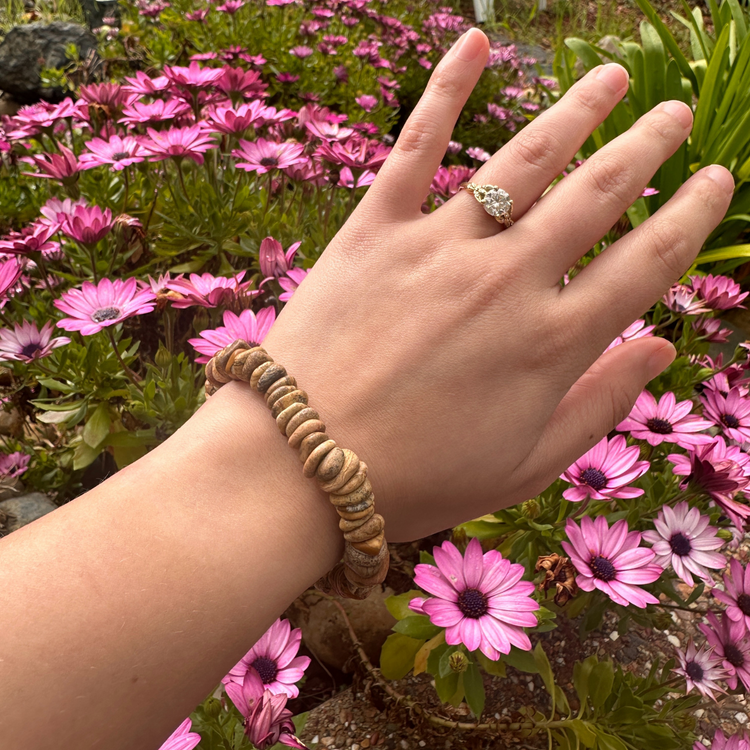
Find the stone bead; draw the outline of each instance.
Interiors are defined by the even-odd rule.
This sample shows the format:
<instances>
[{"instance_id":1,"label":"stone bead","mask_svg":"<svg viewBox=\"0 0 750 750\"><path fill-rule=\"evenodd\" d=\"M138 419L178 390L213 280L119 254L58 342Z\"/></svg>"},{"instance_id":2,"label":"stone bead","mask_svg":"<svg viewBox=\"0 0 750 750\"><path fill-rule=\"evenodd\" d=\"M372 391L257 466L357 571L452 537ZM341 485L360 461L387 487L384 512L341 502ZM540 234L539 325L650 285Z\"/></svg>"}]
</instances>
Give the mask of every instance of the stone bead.
<instances>
[{"instance_id":1,"label":"stone bead","mask_svg":"<svg viewBox=\"0 0 750 750\"><path fill-rule=\"evenodd\" d=\"M239 350L248 348L247 343L242 340L236 340L231 344L219 351L214 357L215 363L215 367L217 371L227 375L231 379L236 379L231 370L231 366L235 355Z\"/></svg>"},{"instance_id":2,"label":"stone bead","mask_svg":"<svg viewBox=\"0 0 750 750\"><path fill-rule=\"evenodd\" d=\"M218 389L208 378L205 382L205 393L206 397L212 396Z\"/></svg>"},{"instance_id":3,"label":"stone bead","mask_svg":"<svg viewBox=\"0 0 750 750\"><path fill-rule=\"evenodd\" d=\"M336 477L344 466L345 456L344 452L341 448L337 447L327 454L316 470L316 477L321 481L327 482Z\"/></svg>"},{"instance_id":4,"label":"stone bead","mask_svg":"<svg viewBox=\"0 0 750 750\"><path fill-rule=\"evenodd\" d=\"M265 393L272 383L283 377L287 374L286 370L281 364L275 363L263 372L258 381L256 388L260 393Z\"/></svg>"},{"instance_id":5,"label":"stone bead","mask_svg":"<svg viewBox=\"0 0 750 750\"><path fill-rule=\"evenodd\" d=\"M325 433L325 425L322 421L315 419L309 419L298 426L289 438L288 443L292 448L298 448L305 437L315 432ZM290 431L288 426L304 413L308 409L304 409L295 414L291 419L287 425L286 432Z\"/></svg>"},{"instance_id":6,"label":"stone bead","mask_svg":"<svg viewBox=\"0 0 750 750\"><path fill-rule=\"evenodd\" d=\"M383 544L379 552L374 556L369 555L355 548L353 544L345 542L344 552L342 561L345 565L358 573L363 579L377 574L385 560L386 566L390 559L387 545Z\"/></svg>"},{"instance_id":7,"label":"stone bead","mask_svg":"<svg viewBox=\"0 0 750 750\"><path fill-rule=\"evenodd\" d=\"M309 420L320 420L320 415L316 410L308 406L301 412L288 424L286 436L289 438L300 425Z\"/></svg>"},{"instance_id":8,"label":"stone bead","mask_svg":"<svg viewBox=\"0 0 750 750\"><path fill-rule=\"evenodd\" d=\"M355 586L360 587L368 587L368 593L374 586L383 582L387 576L390 560L387 550L387 545L383 545L382 549L386 552L385 556L381 555L371 559L377 561L377 566L372 569L363 570L361 574L358 569L345 565L345 574L348 581Z\"/></svg>"},{"instance_id":9,"label":"stone bead","mask_svg":"<svg viewBox=\"0 0 750 750\"><path fill-rule=\"evenodd\" d=\"M222 376L216 371L214 360L212 359L205 365L205 372L207 380L213 384L216 389L220 388L224 383L229 382L229 379Z\"/></svg>"},{"instance_id":10,"label":"stone bead","mask_svg":"<svg viewBox=\"0 0 750 750\"><path fill-rule=\"evenodd\" d=\"M340 495L344 495L349 494L362 485L367 478L368 467L365 462L360 460L358 468L356 472L342 487L337 490L335 494Z\"/></svg>"},{"instance_id":11,"label":"stone bead","mask_svg":"<svg viewBox=\"0 0 750 750\"><path fill-rule=\"evenodd\" d=\"M384 544L385 537L383 532L380 532L377 536L362 542L353 542L352 546L356 549L366 554L373 556L377 555Z\"/></svg>"},{"instance_id":12,"label":"stone bead","mask_svg":"<svg viewBox=\"0 0 750 750\"><path fill-rule=\"evenodd\" d=\"M351 542L362 542L377 536L384 528L384 518L376 513L364 523L355 529L344 533L344 540Z\"/></svg>"},{"instance_id":13,"label":"stone bead","mask_svg":"<svg viewBox=\"0 0 750 750\"><path fill-rule=\"evenodd\" d=\"M310 454L303 466L303 475L309 479L313 476L324 457L332 450L336 447L336 442L330 439L325 442L317 446Z\"/></svg>"},{"instance_id":14,"label":"stone bead","mask_svg":"<svg viewBox=\"0 0 750 750\"><path fill-rule=\"evenodd\" d=\"M361 526L369 520L370 516L365 517L351 521L340 518L339 523L339 528L343 533L347 533L356 529ZM373 514L374 512L374 506L373 508Z\"/></svg>"},{"instance_id":15,"label":"stone bead","mask_svg":"<svg viewBox=\"0 0 750 750\"><path fill-rule=\"evenodd\" d=\"M266 399L270 398L270 394L276 390L281 387L290 386L296 387L297 384L295 376L287 375L271 384L266 391Z\"/></svg>"},{"instance_id":16,"label":"stone bead","mask_svg":"<svg viewBox=\"0 0 750 750\"><path fill-rule=\"evenodd\" d=\"M348 511L343 508L337 508L337 512L342 519L349 521L355 521L363 518L367 519L374 514L374 504L370 504L369 506L365 506L362 510L354 511Z\"/></svg>"},{"instance_id":17,"label":"stone bead","mask_svg":"<svg viewBox=\"0 0 750 750\"><path fill-rule=\"evenodd\" d=\"M364 482L355 490L347 495L334 494L328 495L332 504L337 507L343 507L357 504L368 498L373 496L372 488L369 479L365 478Z\"/></svg>"},{"instance_id":18,"label":"stone bead","mask_svg":"<svg viewBox=\"0 0 750 750\"><path fill-rule=\"evenodd\" d=\"M343 449L344 458L343 465L336 475L326 482L321 482L320 488L323 492L330 493L336 492L350 480L358 470L360 462L356 454L352 451L348 449ZM317 476L321 480L320 468L319 468Z\"/></svg>"},{"instance_id":19,"label":"stone bead","mask_svg":"<svg viewBox=\"0 0 750 750\"><path fill-rule=\"evenodd\" d=\"M283 436L286 430L286 426L290 419L291 419L301 410L305 408L305 404L296 401L280 413L276 418L276 423Z\"/></svg>"},{"instance_id":20,"label":"stone bead","mask_svg":"<svg viewBox=\"0 0 750 750\"><path fill-rule=\"evenodd\" d=\"M300 461L304 464L314 449L324 442L330 439L326 433L321 431L312 433L304 438L300 443L299 454Z\"/></svg>"},{"instance_id":21,"label":"stone bead","mask_svg":"<svg viewBox=\"0 0 750 750\"><path fill-rule=\"evenodd\" d=\"M266 396L266 405L271 409L275 402L283 396L289 393L291 393L297 390L295 386L287 385L289 386L283 386L276 389L269 395Z\"/></svg>"},{"instance_id":22,"label":"stone bead","mask_svg":"<svg viewBox=\"0 0 750 750\"><path fill-rule=\"evenodd\" d=\"M250 377L248 381L253 389L257 390L257 384L259 379L266 370L274 364L272 359L269 358L261 361L251 372ZM244 380L247 368L247 361L246 365L243 369L243 378Z\"/></svg>"},{"instance_id":23,"label":"stone bead","mask_svg":"<svg viewBox=\"0 0 750 750\"><path fill-rule=\"evenodd\" d=\"M274 419L286 408L293 403L298 402L302 403L306 405L308 402L308 396L305 391L297 389L292 392L287 394L276 400L271 408L271 413Z\"/></svg>"}]
</instances>

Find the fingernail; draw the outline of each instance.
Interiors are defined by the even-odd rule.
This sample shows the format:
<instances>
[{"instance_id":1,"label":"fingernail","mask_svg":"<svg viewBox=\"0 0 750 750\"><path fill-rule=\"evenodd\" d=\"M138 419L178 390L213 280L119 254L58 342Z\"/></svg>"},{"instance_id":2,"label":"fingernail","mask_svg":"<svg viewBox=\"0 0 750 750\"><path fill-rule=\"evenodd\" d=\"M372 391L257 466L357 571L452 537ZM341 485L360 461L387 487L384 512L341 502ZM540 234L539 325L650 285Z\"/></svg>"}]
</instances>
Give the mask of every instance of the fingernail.
<instances>
[{"instance_id":1,"label":"fingernail","mask_svg":"<svg viewBox=\"0 0 750 750\"><path fill-rule=\"evenodd\" d=\"M712 165L705 168L702 172L720 186L726 193L733 193L735 185L734 179L730 171L724 167L719 165Z\"/></svg>"},{"instance_id":2,"label":"fingernail","mask_svg":"<svg viewBox=\"0 0 750 750\"><path fill-rule=\"evenodd\" d=\"M463 34L453 47L453 53L459 59L467 62L476 58L485 47L485 36L479 29L473 28Z\"/></svg>"},{"instance_id":3,"label":"fingernail","mask_svg":"<svg viewBox=\"0 0 750 750\"><path fill-rule=\"evenodd\" d=\"M676 350L674 346L671 342L665 342L660 348L649 357L646 367L648 380L655 378L667 368L674 360L676 356Z\"/></svg>"},{"instance_id":4,"label":"fingernail","mask_svg":"<svg viewBox=\"0 0 750 750\"><path fill-rule=\"evenodd\" d=\"M693 117L691 109L685 104L679 101L674 100L672 101L668 101L662 104L662 111L673 117L682 125L684 129L688 129L692 127Z\"/></svg>"},{"instance_id":5,"label":"fingernail","mask_svg":"<svg viewBox=\"0 0 750 750\"><path fill-rule=\"evenodd\" d=\"M614 93L618 94L622 92L627 88L629 80L628 74L624 67L616 63L610 63L599 67L596 75L596 79L602 81Z\"/></svg>"}]
</instances>

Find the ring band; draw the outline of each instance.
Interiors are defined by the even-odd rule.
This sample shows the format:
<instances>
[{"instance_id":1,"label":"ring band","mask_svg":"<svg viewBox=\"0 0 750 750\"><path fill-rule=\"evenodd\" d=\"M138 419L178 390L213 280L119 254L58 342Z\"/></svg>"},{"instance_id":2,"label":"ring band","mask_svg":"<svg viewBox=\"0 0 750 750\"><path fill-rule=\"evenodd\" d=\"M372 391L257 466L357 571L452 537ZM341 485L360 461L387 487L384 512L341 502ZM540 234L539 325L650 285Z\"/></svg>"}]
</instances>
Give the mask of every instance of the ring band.
<instances>
[{"instance_id":1,"label":"ring band","mask_svg":"<svg viewBox=\"0 0 750 750\"><path fill-rule=\"evenodd\" d=\"M479 185L470 182L460 184L460 189L465 189L470 192L474 197L483 207L486 212L506 227L512 226L514 222L512 216L513 201L507 192L497 186L491 185Z\"/></svg>"}]
</instances>

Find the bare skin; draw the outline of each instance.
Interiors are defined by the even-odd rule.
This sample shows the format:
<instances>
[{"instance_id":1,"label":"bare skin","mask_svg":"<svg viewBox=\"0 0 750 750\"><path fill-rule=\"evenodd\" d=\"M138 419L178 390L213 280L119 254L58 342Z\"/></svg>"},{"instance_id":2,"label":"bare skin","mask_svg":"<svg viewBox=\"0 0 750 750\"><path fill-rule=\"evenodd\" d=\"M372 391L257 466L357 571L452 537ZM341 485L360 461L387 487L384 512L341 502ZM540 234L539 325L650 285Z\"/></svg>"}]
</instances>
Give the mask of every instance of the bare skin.
<instances>
[{"instance_id":1,"label":"bare skin","mask_svg":"<svg viewBox=\"0 0 750 750\"><path fill-rule=\"evenodd\" d=\"M733 187L731 174L716 165L697 172L657 214L603 253L563 289L560 276L616 221L690 131L691 111L678 101L660 105L548 193L539 198L628 88L626 72L614 64L593 71L484 165L474 181L500 185L514 197L516 225L505 231L464 191L428 217L419 212L458 115L485 64L489 44L482 33L473 29L445 56L376 182L282 313L263 345L298 378L339 444L352 448L366 461L391 541L415 538L534 496L627 414L644 385L672 361L675 349L660 339L639 339L603 353L607 345L683 274L728 207ZM307 481L256 393L234 382L214 396L183 429L152 453L94 490L0 542L0 707L0 746L7 748L141 750L157 747L298 594L330 568L341 554L341 539L328 501Z\"/></svg>"}]
</instances>

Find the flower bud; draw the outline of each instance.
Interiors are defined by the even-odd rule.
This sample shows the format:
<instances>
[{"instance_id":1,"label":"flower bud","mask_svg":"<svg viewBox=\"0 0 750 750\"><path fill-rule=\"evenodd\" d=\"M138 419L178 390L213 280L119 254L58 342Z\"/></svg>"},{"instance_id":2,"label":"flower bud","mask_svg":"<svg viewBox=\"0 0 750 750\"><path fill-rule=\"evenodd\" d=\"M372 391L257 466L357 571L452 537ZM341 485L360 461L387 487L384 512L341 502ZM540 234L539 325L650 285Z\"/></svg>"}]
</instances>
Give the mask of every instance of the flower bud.
<instances>
[{"instance_id":1,"label":"flower bud","mask_svg":"<svg viewBox=\"0 0 750 750\"><path fill-rule=\"evenodd\" d=\"M210 717L215 719L219 716L222 710L222 706L220 700L212 696L206 700L204 707L205 713Z\"/></svg>"},{"instance_id":2,"label":"flower bud","mask_svg":"<svg viewBox=\"0 0 750 750\"><path fill-rule=\"evenodd\" d=\"M464 673L468 668L469 662L465 654L461 651L455 651L449 658L449 665L451 670L456 673Z\"/></svg>"},{"instance_id":3,"label":"flower bud","mask_svg":"<svg viewBox=\"0 0 750 750\"><path fill-rule=\"evenodd\" d=\"M164 369L168 367L171 362L172 356L168 350L161 343L155 357L155 362L158 367Z\"/></svg>"},{"instance_id":4,"label":"flower bud","mask_svg":"<svg viewBox=\"0 0 750 750\"><path fill-rule=\"evenodd\" d=\"M732 541L733 535L731 531L727 528L721 528L717 531L716 535L720 538L727 541Z\"/></svg>"},{"instance_id":5,"label":"flower bud","mask_svg":"<svg viewBox=\"0 0 750 750\"><path fill-rule=\"evenodd\" d=\"M537 498L532 498L522 503L521 511L523 516L530 519L535 519L541 514L541 508Z\"/></svg>"},{"instance_id":6,"label":"flower bud","mask_svg":"<svg viewBox=\"0 0 750 750\"><path fill-rule=\"evenodd\" d=\"M673 624L672 618L670 613L662 610L656 613L654 619L654 628L661 630L666 630L670 628Z\"/></svg>"}]
</instances>

